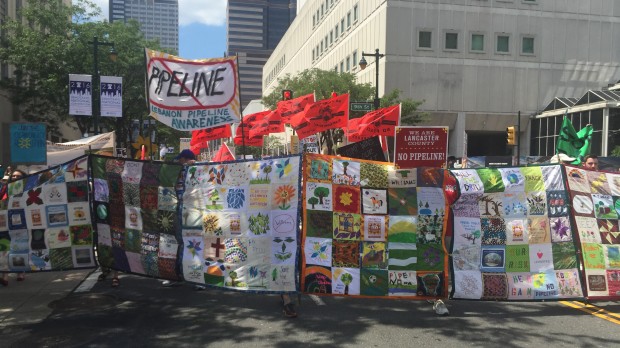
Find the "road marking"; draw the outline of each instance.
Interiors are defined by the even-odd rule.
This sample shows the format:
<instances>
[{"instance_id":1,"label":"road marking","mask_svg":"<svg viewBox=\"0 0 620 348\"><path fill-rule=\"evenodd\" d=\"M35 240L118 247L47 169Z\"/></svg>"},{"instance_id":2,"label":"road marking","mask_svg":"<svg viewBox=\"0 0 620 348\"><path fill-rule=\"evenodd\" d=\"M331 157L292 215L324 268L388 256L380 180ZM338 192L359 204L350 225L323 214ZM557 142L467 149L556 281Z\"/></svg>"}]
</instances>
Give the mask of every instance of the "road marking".
<instances>
[{"instance_id":1,"label":"road marking","mask_svg":"<svg viewBox=\"0 0 620 348\"><path fill-rule=\"evenodd\" d=\"M316 305L321 306L322 306L326 305L324 301L318 296L316 295L309 295L309 297L314 301Z\"/></svg>"},{"instance_id":2,"label":"road marking","mask_svg":"<svg viewBox=\"0 0 620 348\"><path fill-rule=\"evenodd\" d=\"M74 292L76 293L89 292L94 286L97 283L99 274L102 274L99 272L92 272L75 290Z\"/></svg>"},{"instance_id":3,"label":"road marking","mask_svg":"<svg viewBox=\"0 0 620 348\"><path fill-rule=\"evenodd\" d=\"M616 324L620 325L620 314L611 312L596 306L576 301L560 301L560 303L564 305L572 308L577 309L600 318Z\"/></svg>"}]
</instances>

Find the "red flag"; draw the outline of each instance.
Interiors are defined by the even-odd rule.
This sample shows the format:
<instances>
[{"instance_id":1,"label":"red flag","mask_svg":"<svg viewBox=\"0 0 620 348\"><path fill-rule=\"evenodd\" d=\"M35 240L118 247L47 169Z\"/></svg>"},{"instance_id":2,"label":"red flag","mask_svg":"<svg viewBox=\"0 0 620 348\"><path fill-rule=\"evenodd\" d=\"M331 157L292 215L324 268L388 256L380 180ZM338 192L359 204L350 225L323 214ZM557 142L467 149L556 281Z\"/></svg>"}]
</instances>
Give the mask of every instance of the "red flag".
<instances>
[{"instance_id":1,"label":"red flag","mask_svg":"<svg viewBox=\"0 0 620 348\"><path fill-rule=\"evenodd\" d=\"M257 120L249 131L249 137L253 138L264 135L267 135L271 133L278 133L284 131L284 124L280 115L278 111L276 110L271 112L262 118L262 120Z\"/></svg>"},{"instance_id":2,"label":"red flag","mask_svg":"<svg viewBox=\"0 0 620 348\"><path fill-rule=\"evenodd\" d=\"M310 105L307 105L304 111L304 121L309 123L311 126L302 127L301 124L295 129L300 138L304 138L314 133L336 128L346 128L347 126L349 114L349 94L344 94L333 98L322 100Z\"/></svg>"},{"instance_id":3,"label":"red flag","mask_svg":"<svg viewBox=\"0 0 620 348\"><path fill-rule=\"evenodd\" d=\"M389 107L378 109L368 113L364 116L362 121L360 121L358 134L366 136L394 136L395 130L395 126L397 126L400 118L400 105L394 105Z\"/></svg>"},{"instance_id":4,"label":"red flag","mask_svg":"<svg viewBox=\"0 0 620 348\"><path fill-rule=\"evenodd\" d=\"M289 100L277 102L277 111L280 113L283 123L289 123L290 119L294 116L299 114L303 114L304 109L307 105L315 102L315 98L314 93L302 96Z\"/></svg>"},{"instance_id":5,"label":"red flag","mask_svg":"<svg viewBox=\"0 0 620 348\"><path fill-rule=\"evenodd\" d=\"M263 138L262 136L255 138L249 138L249 125L244 122L237 126L235 135L234 140L235 145L244 146L242 145L249 146L263 146Z\"/></svg>"},{"instance_id":6,"label":"red flag","mask_svg":"<svg viewBox=\"0 0 620 348\"><path fill-rule=\"evenodd\" d=\"M211 161L214 162L232 161L236 159L235 158L234 156L227 145L223 142L220 148L212 159Z\"/></svg>"},{"instance_id":7,"label":"red flag","mask_svg":"<svg viewBox=\"0 0 620 348\"><path fill-rule=\"evenodd\" d=\"M347 128L343 129L345 130L345 136L347 137L347 141L352 143L360 141L368 138L371 136L363 136L359 134L359 128L360 124L363 120L363 117L359 118L357 118L349 120Z\"/></svg>"},{"instance_id":8,"label":"red flag","mask_svg":"<svg viewBox=\"0 0 620 348\"><path fill-rule=\"evenodd\" d=\"M192 131L192 137L189 145L196 145L196 144L218 139L223 138L231 137L232 133L230 124L226 124L226 125L209 128Z\"/></svg>"},{"instance_id":9,"label":"red flag","mask_svg":"<svg viewBox=\"0 0 620 348\"><path fill-rule=\"evenodd\" d=\"M202 149L204 149L208 148L208 143L204 142L200 143L199 143L192 145L190 145L190 150L196 155L200 154Z\"/></svg>"}]
</instances>

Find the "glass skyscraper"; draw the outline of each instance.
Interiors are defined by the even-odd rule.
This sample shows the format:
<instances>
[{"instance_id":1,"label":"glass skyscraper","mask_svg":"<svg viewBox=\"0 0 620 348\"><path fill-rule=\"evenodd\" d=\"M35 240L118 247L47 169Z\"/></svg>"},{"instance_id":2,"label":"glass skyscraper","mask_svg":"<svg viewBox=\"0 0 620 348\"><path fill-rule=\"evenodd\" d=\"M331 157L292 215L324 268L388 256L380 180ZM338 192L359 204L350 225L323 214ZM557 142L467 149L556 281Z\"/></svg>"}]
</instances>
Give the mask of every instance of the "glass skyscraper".
<instances>
[{"instance_id":1,"label":"glass skyscraper","mask_svg":"<svg viewBox=\"0 0 620 348\"><path fill-rule=\"evenodd\" d=\"M176 54L178 54L179 45L178 0L109 0L109 18L110 22L117 21L126 21L130 19L136 19L140 24L141 31L148 40L159 39L160 45L164 48L173 49Z\"/></svg>"},{"instance_id":2,"label":"glass skyscraper","mask_svg":"<svg viewBox=\"0 0 620 348\"><path fill-rule=\"evenodd\" d=\"M297 0L228 0L227 15L227 56L237 55L239 62L239 71L242 109L251 101L262 97L262 68L296 16Z\"/></svg>"}]
</instances>

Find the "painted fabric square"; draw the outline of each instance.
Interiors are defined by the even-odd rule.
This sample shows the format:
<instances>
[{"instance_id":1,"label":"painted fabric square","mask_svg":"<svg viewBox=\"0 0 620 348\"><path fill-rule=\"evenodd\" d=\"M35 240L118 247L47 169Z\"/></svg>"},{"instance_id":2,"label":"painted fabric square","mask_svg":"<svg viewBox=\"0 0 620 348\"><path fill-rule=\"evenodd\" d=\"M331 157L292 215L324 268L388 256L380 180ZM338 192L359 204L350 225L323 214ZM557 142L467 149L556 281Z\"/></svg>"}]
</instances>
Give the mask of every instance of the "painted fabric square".
<instances>
[{"instance_id":1,"label":"painted fabric square","mask_svg":"<svg viewBox=\"0 0 620 348\"><path fill-rule=\"evenodd\" d=\"M511 245L523 244L527 244L529 240L529 233L527 229L527 219L505 219L506 229L506 244Z\"/></svg>"},{"instance_id":2,"label":"painted fabric square","mask_svg":"<svg viewBox=\"0 0 620 348\"><path fill-rule=\"evenodd\" d=\"M270 223L270 213L267 211L252 212L248 214L248 219L249 223L248 228L250 237L255 236L266 236L271 230L271 226L274 225ZM284 228L284 221L281 228Z\"/></svg>"},{"instance_id":3,"label":"painted fabric square","mask_svg":"<svg viewBox=\"0 0 620 348\"><path fill-rule=\"evenodd\" d=\"M562 297L583 297L582 287L579 274L577 269L568 269L566 270L556 270L555 273L557 281L559 295Z\"/></svg>"},{"instance_id":4,"label":"painted fabric square","mask_svg":"<svg viewBox=\"0 0 620 348\"><path fill-rule=\"evenodd\" d=\"M578 168L572 167L566 167L568 185L571 191L586 193L591 193L591 191L586 170Z\"/></svg>"},{"instance_id":5,"label":"painted fabric square","mask_svg":"<svg viewBox=\"0 0 620 348\"><path fill-rule=\"evenodd\" d=\"M481 223L482 239L481 241L483 245L506 245L506 225L504 219L500 218L482 218Z\"/></svg>"},{"instance_id":6,"label":"painted fabric square","mask_svg":"<svg viewBox=\"0 0 620 348\"><path fill-rule=\"evenodd\" d=\"M88 182L84 180L85 181L75 181L66 183L67 187L67 193L68 203L79 202L88 202Z\"/></svg>"},{"instance_id":7,"label":"painted fabric square","mask_svg":"<svg viewBox=\"0 0 620 348\"><path fill-rule=\"evenodd\" d=\"M557 279L553 270L549 270L551 271L536 273L532 275L534 292L534 298L539 300L550 299L554 299L559 296Z\"/></svg>"},{"instance_id":8,"label":"painted fabric square","mask_svg":"<svg viewBox=\"0 0 620 348\"><path fill-rule=\"evenodd\" d=\"M272 203L270 199L272 195L271 185L266 185L259 184L255 185L251 185L249 188L249 195L248 210L270 210L272 207ZM210 194L217 194L217 189L213 188Z\"/></svg>"},{"instance_id":9,"label":"painted fabric square","mask_svg":"<svg viewBox=\"0 0 620 348\"><path fill-rule=\"evenodd\" d=\"M441 237L443 230L443 214L441 215L419 215L418 218L417 225L418 237L417 242L420 244L439 244L441 241Z\"/></svg>"},{"instance_id":10,"label":"painted fabric square","mask_svg":"<svg viewBox=\"0 0 620 348\"><path fill-rule=\"evenodd\" d=\"M435 188L443 186L443 182L444 170L439 168L427 167L417 168L417 187L431 187Z\"/></svg>"},{"instance_id":11,"label":"painted fabric square","mask_svg":"<svg viewBox=\"0 0 620 348\"><path fill-rule=\"evenodd\" d=\"M513 273L509 273L507 278L509 290L508 297L509 300L530 300L534 299L533 283L533 279L532 275L528 272L517 272Z\"/></svg>"},{"instance_id":12,"label":"painted fabric square","mask_svg":"<svg viewBox=\"0 0 620 348\"><path fill-rule=\"evenodd\" d=\"M498 168L501 175L504 186L504 192L523 192L525 188L525 178L519 168Z\"/></svg>"},{"instance_id":13,"label":"painted fabric square","mask_svg":"<svg viewBox=\"0 0 620 348\"><path fill-rule=\"evenodd\" d=\"M547 201L545 192L541 192L537 191L538 192L529 192L526 197L527 202L528 214L530 216L545 216L547 213Z\"/></svg>"},{"instance_id":14,"label":"painted fabric square","mask_svg":"<svg viewBox=\"0 0 620 348\"><path fill-rule=\"evenodd\" d=\"M561 270L568 269L577 268L576 248L574 243L570 242L561 242L552 244L553 266L554 270Z\"/></svg>"},{"instance_id":15,"label":"painted fabric square","mask_svg":"<svg viewBox=\"0 0 620 348\"><path fill-rule=\"evenodd\" d=\"M293 266L295 264L297 247L296 243L296 239L293 237L286 237L284 238L276 237L272 239L271 250L272 259L270 260L271 264L289 264Z\"/></svg>"},{"instance_id":16,"label":"painted fabric square","mask_svg":"<svg viewBox=\"0 0 620 348\"><path fill-rule=\"evenodd\" d=\"M140 182L139 182L141 186L159 186L159 173L161 165L154 163L147 162L143 163L141 177Z\"/></svg>"},{"instance_id":17,"label":"painted fabric square","mask_svg":"<svg viewBox=\"0 0 620 348\"><path fill-rule=\"evenodd\" d=\"M387 247L386 243L382 242L363 242L362 247L362 268L383 269L387 269L388 262L387 255Z\"/></svg>"},{"instance_id":18,"label":"painted fabric square","mask_svg":"<svg viewBox=\"0 0 620 348\"><path fill-rule=\"evenodd\" d=\"M298 229L297 211L272 211L269 216L271 225L270 230L272 236L279 237L291 237L296 238Z\"/></svg>"},{"instance_id":19,"label":"painted fabric square","mask_svg":"<svg viewBox=\"0 0 620 348\"><path fill-rule=\"evenodd\" d=\"M527 206L525 196L525 194L521 192L511 192L509 193L504 193L501 202L502 206L501 212L503 216L514 218L522 218L527 216ZM496 209L492 204L491 211L493 211Z\"/></svg>"},{"instance_id":20,"label":"painted fabric square","mask_svg":"<svg viewBox=\"0 0 620 348\"><path fill-rule=\"evenodd\" d=\"M390 270L388 273L389 281L388 296L402 296L406 297L413 296L417 296L418 286L417 276L415 271L399 271Z\"/></svg>"},{"instance_id":21,"label":"painted fabric square","mask_svg":"<svg viewBox=\"0 0 620 348\"><path fill-rule=\"evenodd\" d=\"M361 240L361 232L362 220L360 214L334 213L333 216L333 232L334 230L333 238L340 240Z\"/></svg>"},{"instance_id":22,"label":"painted fabric square","mask_svg":"<svg viewBox=\"0 0 620 348\"><path fill-rule=\"evenodd\" d=\"M474 270L466 270L468 271L455 272L453 281L454 285L454 298L471 299L478 299L482 298L483 294L484 288L482 281L482 275L480 271Z\"/></svg>"},{"instance_id":23,"label":"painted fabric square","mask_svg":"<svg viewBox=\"0 0 620 348\"><path fill-rule=\"evenodd\" d=\"M554 165L550 166L544 166L540 167L542 173L545 189L547 191L558 191L565 192L564 180L562 176L562 167L559 165Z\"/></svg>"},{"instance_id":24,"label":"painted fabric square","mask_svg":"<svg viewBox=\"0 0 620 348\"><path fill-rule=\"evenodd\" d=\"M618 219L618 215L616 212L613 201L612 196L607 195L595 194L591 195L593 201L595 217L599 219Z\"/></svg>"},{"instance_id":25,"label":"painted fabric square","mask_svg":"<svg viewBox=\"0 0 620 348\"><path fill-rule=\"evenodd\" d=\"M334 195L334 211L346 213L359 214L361 205L360 198L360 189L355 187L340 185L333 185Z\"/></svg>"},{"instance_id":26,"label":"painted fabric square","mask_svg":"<svg viewBox=\"0 0 620 348\"><path fill-rule=\"evenodd\" d=\"M333 211L332 204L332 184L327 184L308 182L306 188L306 209L316 210Z\"/></svg>"},{"instance_id":27,"label":"painted fabric square","mask_svg":"<svg viewBox=\"0 0 620 348\"><path fill-rule=\"evenodd\" d=\"M332 248L332 266L337 267L349 267L360 268L360 241L346 241L334 240Z\"/></svg>"},{"instance_id":28,"label":"painted fabric square","mask_svg":"<svg viewBox=\"0 0 620 348\"><path fill-rule=\"evenodd\" d=\"M353 295L360 295L360 268L338 268L334 267L332 270L332 293L336 294Z\"/></svg>"},{"instance_id":29,"label":"painted fabric square","mask_svg":"<svg viewBox=\"0 0 620 348\"><path fill-rule=\"evenodd\" d=\"M303 273L305 288L304 286L304 291L309 293L332 294L332 275L330 267L314 266L310 266L305 268Z\"/></svg>"},{"instance_id":30,"label":"painted fabric square","mask_svg":"<svg viewBox=\"0 0 620 348\"><path fill-rule=\"evenodd\" d=\"M170 164L164 163L160 165L158 178L159 182L159 186L170 187L175 187L179 177L179 174L183 168L181 165L175 164Z\"/></svg>"},{"instance_id":31,"label":"painted fabric square","mask_svg":"<svg viewBox=\"0 0 620 348\"><path fill-rule=\"evenodd\" d=\"M67 226L69 222L68 214L66 205L47 205L46 208L47 225L50 227L54 227Z\"/></svg>"},{"instance_id":32,"label":"painted fabric square","mask_svg":"<svg viewBox=\"0 0 620 348\"><path fill-rule=\"evenodd\" d=\"M96 201L104 202L108 202L109 200L109 190L107 181L103 179L99 179L95 178L94 181L94 197Z\"/></svg>"},{"instance_id":33,"label":"painted fabric square","mask_svg":"<svg viewBox=\"0 0 620 348\"><path fill-rule=\"evenodd\" d=\"M158 210L158 199L159 191L157 186L140 186L140 207L144 210Z\"/></svg>"},{"instance_id":34,"label":"painted fabric square","mask_svg":"<svg viewBox=\"0 0 620 348\"><path fill-rule=\"evenodd\" d=\"M554 264L552 247L551 243L542 244L530 245L530 270L533 272L545 272L553 269Z\"/></svg>"},{"instance_id":35,"label":"painted fabric square","mask_svg":"<svg viewBox=\"0 0 620 348\"><path fill-rule=\"evenodd\" d=\"M611 191L607 181L607 177L605 173L587 170L586 173L588 180L590 184L591 194L611 195Z\"/></svg>"},{"instance_id":36,"label":"painted fabric square","mask_svg":"<svg viewBox=\"0 0 620 348\"><path fill-rule=\"evenodd\" d=\"M391 270L408 270L413 271L417 269L418 252L416 243L399 243L389 242L388 245L389 252L388 269Z\"/></svg>"},{"instance_id":37,"label":"painted fabric square","mask_svg":"<svg viewBox=\"0 0 620 348\"><path fill-rule=\"evenodd\" d=\"M308 210L306 217L306 236L311 237L332 238L333 234L333 219L331 211L314 211Z\"/></svg>"},{"instance_id":38,"label":"painted fabric square","mask_svg":"<svg viewBox=\"0 0 620 348\"><path fill-rule=\"evenodd\" d=\"M355 161L349 160L345 160L333 159L332 166L333 169L332 182L337 185L360 186L360 163Z\"/></svg>"},{"instance_id":39,"label":"painted fabric square","mask_svg":"<svg viewBox=\"0 0 620 348\"><path fill-rule=\"evenodd\" d=\"M360 162L360 185L364 188L388 188L388 179L387 168L384 166L379 164L367 162Z\"/></svg>"},{"instance_id":40,"label":"painted fabric square","mask_svg":"<svg viewBox=\"0 0 620 348\"><path fill-rule=\"evenodd\" d=\"M387 222L388 218L386 216L370 215L363 215L362 223L364 232L363 237L364 241L385 241L386 239Z\"/></svg>"},{"instance_id":41,"label":"painted fabric square","mask_svg":"<svg viewBox=\"0 0 620 348\"><path fill-rule=\"evenodd\" d=\"M309 237L306 238L304 247L305 253L305 261L307 264L320 265L330 267L332 264L332 239L322 238L315 238Z\"/></svg>"},{"instance_id":42,"label":"painted fabric square","mask_svg":"<svg viewBox=\"0 0 620 348\"><path fill-rule=\"evenodd\" d=\"M135 207L141 207L140 200L140 185L137 183L123 183L123 190L122 188L123 196L123 201L125 205Z\"/></svg>"},{"instance_id":43,"label":"painted fabric square","mask_svg":"<svg viewBox=\"0 0 620 348\"><path fill-rule=\"evenodd\" d=\"M441 273L431 272L423 272L425 273L417 272L418 284L418 296L430 296L434 297L442 295L442 290L444 287L444 283L443 278Z\"/></svg>"},{"instance_id":44,"label":"painted fabric square","mask_svg":"<svg viewBox=\"0 0 620 348\"><path fill-rule=\"evenodd\" d=\"M499 192L503 192L505 189L501 174L498 169L492 168L483 168L476 170L478 175L484 186L484 192L487 193Z\"/></svg>"},{"instance_id":45,"label":"painted fabric square","mask_svg":"<svg viewBox=\"0 0 620 348\"><path fill-rule=\"evenodd\" d=\"M418 248L417 253L418 254L417 261L417 270L423 270L440 271L444 269L444 254L441 245L430 245L418 244L417 247Z\"/></svg>"},{"instance_id":46,"label":"painted fabric square","mask_svg":"<svg viewBox=\"0 0 620 348\"><path fill-rule=\"evenodd\" d=\"M274 209L285 210L290 210L297 209L298 198L297 185L285 184L281 185L273 185L273 197L272 202Z\"/></svg>"},{"instance_id":47,"label":"painted fabric square","mask_svg":"<svg viewBox=\"0 0 620 348\"><path fill-rule=\"evenodd\" d=\"M326 159L320 158L314 158L306 157L308 168L308 180L318 182L331 182L331 171L332 173L331 165L331 161Z\"/></svg>"},{"instance_id":48,"label":"painted fabric square","mask_svg":"<svg viewBox=\"0 0 620 348\"><path fill-rule=\"evenodd\" d=\"M392 167L388 167L388 183L390 188L398 188L417 187L417 168L401 169L396 169Z\"/></svg>"},{"instance_id":49,"label":"painted fabric square","mask_svg":"<svg viewBox=\"0 0 620 348\"><path fill-rule=\"evenodd\" d=\"M576 194L572 193L572 203L573 213L577 216L583 216L594 217L594 205L590 196L591 195Z\"/></svg>"},{"instance_id":50,"label":"painted fabric square","mask_svg":"<svg viewBox=\"0 0 620 348\"><path fill-rule=\"evenodd\" d=\"M480 197L479 202L479 208L480 216L485 218L488 217L499 217L504 215L503 202L504 197L505 197L503 193L499 192L500 193L495 193L485 194Z\"/></svg>"},{"instance_id":51,"label":"painted fabric square","mask_svg":"<svg viewBox=\"0 0 620 348\"><path fill-rule=\"evenodd\" d=\"M572 233L569 218L567 217L559 217L555 218L549 218L550 225L551 237L552 242L561 242L572 241Z\"/></svg>"},{"instance_id":52,"label":"painted fabric square","mask_svg":"<svg viewBox=\"0 0 620 348\"><path fill-rule=\"evenodd\" d=\"M452 170L451 172L455 177L459 185L460 191L463 196L469 196L475 193L484 193L484 186L476 170L474 169L467 169L465 170Z\"/></svg>"},{"instance_id":53,"label":"painted fabric square","mask_svg":"<svg viewBox=\"0 0 620 348\"><path fill-rule=\"evenodd\" d=\"M470 194L468 195L462 195L452 206L452 210L455 217L463 217L480 218L479 204L478 203L483 194Z\"/></svg>"},{"instance_id":54,"label":"painted fabric square","mask_svg":"<svg viewBox=\"0 0 620 348\"><path fill-rule=\"evenodd\" d=\"M568 209L569 211L568 202L569 202L566 191L547 191L547 205L549 210L547 214L551 217L568 216Z\"/></svg>"},{"instance_id":55,"label":"painted fabric square","mask_svg":"<svg viewBox=\"0 0 620 348\"><path fill-rule=\"evenodd\" d=\"M222 183L222 185L231 186L240 186L244 185L248 183L250 179L250 162L240 163L230 163L225 165L227 174L225 179ZM284 179L289 177L290 173L292 167L289 162L281 171L276 163L276 177Z\"/></svg>"},{"instance_id":56,"label":"painted fabric square","mask_svg":"<svg viewBox=\"0 0 620 348\"><path fill-rule=\"evenodd\" d=\"M142 177L142 170L144 163L142 162L126 161L122 172L121 177L124 183L137 184L139 185Z\"/></svg>"},{"instance_id":57,"label":"painted fabric square","mask_svg":"<svg viewBox=\"0 0 620 348\"><path fill-rule=\"evenodd\" d=\"M481 265L480 269L484 272L506 272L505 268L506 264L506 250L504 246L483 246L481 252Z\"/></svg>"},{"instance_id":58,"label":"painted fabric square","mask_svg":"<svg viewBox=\"0 0 620 348\"><path fill-rule=\"evenodd\" d=\"M508 245L505 247L506 253L506 257L505 272L530 272L530 260L529 245Z\"/></svg>"},{"instance_id":59,"label":"painted fabric square","mask_svg":"<svg viewBox=\"0 0 620 348\"><path fill-rule=\"evenodd\" d=\"M506 300L508 297L508 285L507 278L506 274L498 273L482 273L482 277L483 289L482 299L489 300Z\"/></svg>"},{"instance_id":60,"label":"painted fabric square","mask_svg":"<svg viewBox=\"0 0 620 348\"><path fill-rule=\"evenodd\" d=\"M379 214L383 215L387 214L388 210L387 190L375 189L362 189L362 214Z\"/></svg>"},{"instance_id":61,"label":"painted fabric square","mask_svg":"<svg viewBox=\"0 0 620 348\"><path fill-rule=\"evenodd\" d=\"M417 218L414 216L389 216L388 239L389 242L398 243L416 243L418 235L417 234Z\"/></svg>"},{"instance_id":62,"label":"painted fabric square","mask_svg":"<svg viewBox=\"0 0 620 348\"><path fill-rule=\"evenodd\" d=\"M388 199L389 215L418 215L417 196L417 191L415 187L410 187L408 188L392 188L388 189Z\"/></svg>"},{"instance_id":63,"label":"painted fabric square","mask_svg":"<svg viewBox=\"0 0 620 348\"><path fill-rule=\"evenodd\" d=\"M544 217L532 217L527 220L528 224L527 228L529 236L529 244L538 244L549 243L551 240L550 235L549 224L549 220Z\"/></svg>"},{"instance_id":64,"label":"painted fabric square","mask_svg":"<svg viewBox=\"0 0 620 348\"><path fill-rule=\"evenodd\" d=\"M579 236L580 241L583 243L600 243L602 242L599 228L597 219L589 217L575 216L575 220L576 226Z\"/></svg>"},{"instance_id":65,"label":"painted fabric square","mask_svg":"<svg viewBox=\"0 0 620 348\"><path fill-rule=\"evenodd\" d=\"M541 167L532 166L530 167L521 167L520 169L523 174L525 178L525 192L530 192L545 191L545 184L543 178L542 171Z\"/></svg>"},{"instance_id":66,"label":"painted fabric square","mask_svg":"<svg viewBox=\"0 0 620 348\"><path fill-rule=\"evenodd\" d=\"M370 269L362 268L360 272L360 294L367 296L386 296L388 293L389 284L388 277L388 271L386 270Z\"/></svg>"}]
</instances>

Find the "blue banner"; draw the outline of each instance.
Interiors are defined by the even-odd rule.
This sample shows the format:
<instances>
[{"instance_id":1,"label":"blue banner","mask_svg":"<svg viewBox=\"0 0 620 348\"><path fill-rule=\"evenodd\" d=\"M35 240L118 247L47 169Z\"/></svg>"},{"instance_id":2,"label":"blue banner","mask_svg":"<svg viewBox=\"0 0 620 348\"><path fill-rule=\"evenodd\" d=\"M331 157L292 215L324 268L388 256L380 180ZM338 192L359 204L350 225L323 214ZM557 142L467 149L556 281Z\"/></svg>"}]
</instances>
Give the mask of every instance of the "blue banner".
<instances>
[{"instance_id":1,"label":"blue banner","mask_svg":"<svg viewBox=\"0 0 620 348\"><path fill-rule=\"evenodd\" d=\"M39 123L15 123L10 125L10 140L11 162L14 164L47 164L46 134L46 128L45 124Z\"/></svg>"}]
</instances>

